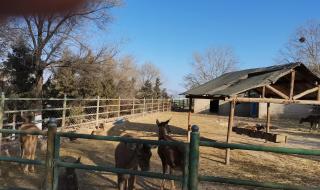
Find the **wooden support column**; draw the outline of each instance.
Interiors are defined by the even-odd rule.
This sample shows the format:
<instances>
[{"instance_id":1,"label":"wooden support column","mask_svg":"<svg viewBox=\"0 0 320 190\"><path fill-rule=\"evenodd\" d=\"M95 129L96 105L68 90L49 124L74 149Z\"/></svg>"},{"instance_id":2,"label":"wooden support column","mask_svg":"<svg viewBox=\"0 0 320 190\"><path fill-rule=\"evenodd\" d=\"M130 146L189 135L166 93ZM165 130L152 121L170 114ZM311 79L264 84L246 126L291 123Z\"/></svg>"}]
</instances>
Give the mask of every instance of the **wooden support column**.
<instances>
[{"instance_id":1,"label":"wooden support column","mask_svg":"<svg viewBox=\"0 0 320 190\"><path fill-rule=\"evenodd\" d=\"M262 88L262 98L265 98L265 94L266 88L264 85Z\"/></svg>"},{"instance_id":2,"label":"wooden support column","mask_svg":"<svg viewBox=\"0 0 320 190\"><path fill-rule=\"evenodd\" d=\"M187 130L188 134L187 139L188 137L188 143L190 141L190 137L191 127L191 118L192 104L192 98L189 98L189 104L188 117L188 121Z\"/></svg>"},{"instance_id":3,"label":"wooden support column","mask_svg":"<svg viewBox=\"0 0 320 190\"><path fill-rule=\"evenodd\" d=\"M320 85L318 85L318 91L317 96L317 100L320 101Z\"/></svg>"},{"instance_id":4,"label":"wooden support column","mask_svg":"<svg viewBox=\"0 0 320 190\"><path fill-rule=\"evenodd\" d=\"M289 97L291 101L293 99L294 87L295 75L295 71L294 70L291 72L291 77L290 90L290 94Z\"/></svg>"},{"instance_id":5,"label":"wooden support column","mask_svg":"<svg viewBox=\"0 0 320 190\"><path fill-rule=\"evenodd\" d=\"M227 143L230 143L231 141L231 133L234 121L234 115L236 103L235 99L234 99L230 102L230 106L229 117L228 124L227 139ZM225 164L228 165L230 164L230 148L227 148L226 151Z\"/></svg>"},{"instance_id":6,"label":"wooden support column","mask_svg":"<svg viewBox=\"0 0 320 190\"><path fill-rule=\"evenodd\" d=\"M267 114L266 129L266 133L269 133L270 131L270 118L271 120L270 113L270 103L267 103Z\"/></svg>"}]
</instances>

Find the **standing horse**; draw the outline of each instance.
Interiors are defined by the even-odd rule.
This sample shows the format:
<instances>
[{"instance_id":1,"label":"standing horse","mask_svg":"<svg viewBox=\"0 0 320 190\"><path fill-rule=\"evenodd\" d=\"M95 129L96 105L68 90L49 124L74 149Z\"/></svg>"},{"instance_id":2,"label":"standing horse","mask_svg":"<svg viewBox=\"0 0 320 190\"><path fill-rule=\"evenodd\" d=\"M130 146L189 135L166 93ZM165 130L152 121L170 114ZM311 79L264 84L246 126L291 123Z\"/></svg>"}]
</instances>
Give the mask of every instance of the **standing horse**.
<instances>
[{"instance_id":1,"label":"standing horse","mask_svg":"<svg viewBox=\"0 0 320 190\"><path fill-rule=\"evenodd\" d=\"M184 156L185 152L183 148L179 146L158 145L158 154L162 162L163 174L165 174L169 168L169 174L173 174L173 170L178 170L182 171L183 168L185 163L184 162ZM168 120L164 122L159 122L157 118L156 123L160 132L158 134L159 140L170 141L176 141L176 140L169 136L167 132L171 131L169 126L168 124L170 120ZM161 185L160 189L162 190L165 189L165 179L163 179ZM171 180L171 189L175 189L174 180Z\"/></svg>"}]
</instances>

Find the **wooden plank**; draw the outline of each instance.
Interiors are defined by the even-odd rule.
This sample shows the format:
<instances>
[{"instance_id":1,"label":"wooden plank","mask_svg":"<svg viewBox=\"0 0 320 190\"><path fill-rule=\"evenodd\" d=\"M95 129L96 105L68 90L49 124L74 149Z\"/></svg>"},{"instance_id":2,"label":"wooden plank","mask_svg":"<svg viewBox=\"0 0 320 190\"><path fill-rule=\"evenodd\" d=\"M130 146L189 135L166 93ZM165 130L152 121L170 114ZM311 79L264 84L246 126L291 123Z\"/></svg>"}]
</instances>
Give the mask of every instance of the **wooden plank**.
<instances>
[{"instance_id":1,"label":"wooden plank","mask_svg":"<svg viewBox=\"0 0 320 190\"><path fill-rule=\"evenodd\" d=\"M291 77L290 90L290 94L289 95L290 99L293 99L294 86L295 78L295 71L294 69L291 73Z\"/></svg>"},{"instance_id":2,"label":"wooden plank","mask_svg":"<svg viewBox=\"0 0 320 190\"><path fill-rule=\"evenodd\" d=\"M230 108L228 124L227 139L227 143L230 143L231 141L231 133L233 125L234 119L234 115L236 103L235 98L234 100L230 102ZM226 151L225 164L228 165L230 164L230 148L227 148Z\"/></svg>"},{"instance_id":3,"label":"wooden plank","mask_svg":"<svg viewBox=\"0 0 320 190\"><path fill-rule=\"evenodd\" d=\"M296 100L304 96L314 92L319 91L319 87L318 86L311 89L309 89L305 91L294 96L293 99Z\"/></svg>"},{"instance_id":4,"label":"wooden plank","mask_svg":"<svg viewBox=\"0 0 320 190\"><path fill-rule=\"evenodd\" d=\"M318 89L317 100L320 101L320 85L318 85Z\"/></svg>"},{"instance_id":5,"label":"wooden plank","mask_svg":"<svg viewBox=\"0 0 320 190\"><path fill-rule=\"evenodd\" d=\"M266 98L252 98L240 97L235 99L237 100L235 101L240 102L251 102L262 103L266 103L271 102L269 103L284 104L294 104L311 105L320 105L320 101L316 100L288 100L284 99ZM225 101L233 101L233 98L226 98Z\"/></svg>"},{"instance_id":6,"label":"wooden plank","mask_svg":"<svg viewBox=\"0 0 320 190\"><path fill-rule=\"evenodd\" d=\"M191 118L192 104L192 98L189 98L189 104L188 119L188 124L187 129L188 133L187 138L188 142L190 142L190 138L191 126Z\"/></svg>"},{"instance_id":7,"label":"wooden plank","mask_svg":"<svg viewBox=\"0 0 320 190\"><path fill-rule=\"evenodd\" d=\"M259 131L246 128L237 127L233 127L232 130L233 131L238 134L241 134L246 135L250 137L255 138L266 139L264 140L276 143L286 143L286 141L287 137L285 135L272 133L269 132L269 133L263 131Z\"/></svg>"},{"instance_id":8,"label":"wooden plank","mask_svg":"<svg viewBox=\"0 0 320 190\"><path fill-rule=\"evenodd\" d=\"M285 99L289 99L289 97L285 94L280 91L269 85L266 85L267 88L275 93L281 97Z\"/></svg>"},{"instance_id":9,"label":"wooden plank","mask_svg":"<svg viewBox=\"0 0 320 190\"><path fill-rule=\"evenodd\" d=\"M267 103L267 114L266 129L266 133L269 133L270 131L270 118L271 120L270 111L270 103Z\"/></svg>"},{"instance_id":10,"label":"wooden plank","mask_svg":"<svg viewBox=\"0 0 320 190\"><path fill-rule=\"evenodd\" d=\"M266 88L264 85L262 88L262 98L265 98L265 94Z\"/></svg>"}]
</instances>

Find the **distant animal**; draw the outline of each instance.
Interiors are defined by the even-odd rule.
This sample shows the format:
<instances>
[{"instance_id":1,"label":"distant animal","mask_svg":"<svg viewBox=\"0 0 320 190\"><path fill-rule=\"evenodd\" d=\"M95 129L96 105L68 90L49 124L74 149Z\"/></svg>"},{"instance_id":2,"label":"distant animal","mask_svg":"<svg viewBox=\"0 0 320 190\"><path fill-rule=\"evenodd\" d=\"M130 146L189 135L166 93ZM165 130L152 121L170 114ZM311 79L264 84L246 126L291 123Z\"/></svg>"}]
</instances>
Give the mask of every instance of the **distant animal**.
<instances>
[{"instance_id":1,"label":"distant animal","mask_svg":"<svg viewBox=\"0 0 320 190\"><path fill-rule=\"evenodd\" d=\"M98 127L97 125L95 128L96 129L92 131L91 134L92 135L106 135L105 131L105 127L103 123L100 123Z\"/></svg>"},{"instance_id":2,"label":"distant animal","mask_svg":"<svg viewBox=\"0 0 320 190\"><path fill-rule=\"evenodd\" d=\"M151 149L157 147L146 144L129 143L121 142L117 145L117 146L115 150L115 167L118 168L134 170L138 170L138 166L143 171L148 171L150 168L150 159L152 155ZM132 190L134 189L135 181L135 176L133 175L118 174L118 189L121 190ZM126 137L133 138L136 136L128 134L127 134L123 136Z\"/></svg>"},{"instance_id":3,"label":"distant animal","mask_svg":"<svg viewBox=\"0 0 320 190\"><path fill-rule=\"evenodd\" d=\"M256 129L257 131L261 131L261 130L265 129L265 126L261 124L256 124Z\"/></svg>"},{"instance_id":4,"label":"distant animal","mask_svg":"<svg viewBox=\"0 0 320 190\"><path fill-rule=\"evenodd\" d=\"M169 170L169 174L173 174L173 170L178 170L182 171L182 170L184 166L184 156L185 152L183 147L176 146L160 145L159 144L158 150L158 154L161 160L162 164L163 174L167 173L168 168ZM168 135L168 131L171 131L169 126L168 124L170 120L170 119L164 122L159 122L158 118L156 121L159 133L158 134L158 138L161 142L161 140L166 141L177 141ZM163 190L165 189L165 179L163 179L161 185L160 189ZM175 189L174 181L172 179L171 182L171 189Z\"/></svg>"},{"instance_id":5,"label":"distant animal","mask_svg":"<svg viewBox=\"0 0 320 190\"><path fill-rule=\"evenodd\" d=\"M78 184L78 178L76 173L75 168L65 168L65 171L59 175L59 177L58 190L77 190L79 189ZM80 163L81 157L80 157L73 163Z\"/></svg>"},{"instance_id":6,"label":"distant animal","mask_svg":"<svg viewBox=\"0 0 320 190\"><path fill-rule=\"evenodd\" d=\"M320 116L316 115L310 115L304 118L301 118L299 123L301 124L305 122L309 122L310 124L310 130L312 130L315 125L315 129L319 127L320 117Z\"/></svg>"},{"instance_id":7,"label":"distant animal","mask_svg":"<svg viewBox=\"0 0 320 190\"><path fill-rule=\"evenodd\" d=\"M29 159L34 160L36 151L38 137L37 135L21 134L19 138L20 142L21 152L21 158L25 159ZM25 116L25 121L21 126L19 129L21 131L25 131L29 132L40 131L40 130L35 124L31 123L32 119L32 116L30 115L26 117ZM25 164L24 168L23 169L24 173L34 172L35 171L34 166L35 165L30 165L30 167L29 168L29 164Z\"/></svg>"},{"instance_id":8,"label":"distant animal","mask_svg":"<svg viewBox=\"0 0 320 190\"><path fill-rule=\"evenodd\" d=\"M75 137L68 137L70 141L74 141L78 139ZM70 131L70 133L76 133L76 131Z\"/></svg>"},{"instance_id":9,"label":"distant animal","mask_svg":"<svg viewBox=\"0 0 320 190\"><path fill-rule=\"evenodd\" d=\"M266 128L265 127L265 126L260 124L256 124L256 126L247 126L244 128L255 131L260 131Z\"/></svg>"}]
</instances>

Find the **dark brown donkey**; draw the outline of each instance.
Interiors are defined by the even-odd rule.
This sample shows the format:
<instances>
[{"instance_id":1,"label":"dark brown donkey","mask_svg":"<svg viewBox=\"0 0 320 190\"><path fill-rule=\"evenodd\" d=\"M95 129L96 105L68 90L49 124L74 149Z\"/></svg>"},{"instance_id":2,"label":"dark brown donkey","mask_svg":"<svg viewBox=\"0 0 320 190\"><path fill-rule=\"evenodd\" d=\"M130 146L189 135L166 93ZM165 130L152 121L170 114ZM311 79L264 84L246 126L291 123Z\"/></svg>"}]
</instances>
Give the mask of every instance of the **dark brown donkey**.
<instances>
[{"instance_id":1,"label":"dark brown donkey","mask_svg":"<svg viewBox=\"0 0 320 190\"><path fill-rule=\"evenodd\" d=\"M118 168L136 170L137 170L139 166L142 171L148 171L150 167L150 159L152 155L151 150L151 148L155 148L157 146L152 146L147 144L143 144L131 143L120 142L117 146L115 150L115 164L116 168ZM121 190L132 190L134 189L135 181L135 176L133 175L118 174L118 189ZM123 137L127 137L132 138L135 136L127 134Z\"/></svg>"},{"instance_id":2,"label":"dark brown donkey","mask_svg":"<svg viewBox=\"0 0 320 190\"><path fill-rule=\"evenodd\" d=\"M60 174L59 177L58 190L77 190L79 189L78 184L78 179L77 175L75 171L75 168L65 168L65 169L64 173ZM81 157L80 157L73 163L80 163Z\"/></svg>"},{"instance_id":3,"label":"dark brown donkey","mask_svg":"<svg viewBox=\"0 0 320 190\"><path fill-rule=\"evenodd\" d=\"M309 122L310 124L310 130L312 130L314 125L315 125L315 128L318 128L320 121L320 116L316 115L310 115L305 118L301 118L299 123L301 124L305 122Z\"/></svg>"},{"instance_id":4,"label":"dark brown donkey","mask_svg":"<svg viewBox=\"0 0 320 190\"><path fill-rule=\"evenodd\" d=\"M165 174L169 168L169 174L173 174L173 170L178 170L182 171L182 170L184 166L184 151L183 147L177 146L159 145L158 150L158 154L162 162L163 174ZM168 132L171 131L169 126L168 124L170 120L170 119L164 122L159 122L157 118L156 123L157 125L159 130L158 137L159 135L159 140L170 141L177 141L168 135ZM162 190L165 189L165 179L163 179L161 185L160 189ZM171 182L171 189L175 189L174 181L172 179Z\"/></svg>"},{"instance_id":5,"label":"dark brown donkey","mask_svg":"<svg viewBox=\"0 0 320 190\"><path fill-rule=\"evenodd\" d=\"M21 154L21 158L34 160L36 151L37 143L38 138L37 135L21 134L20 137ZM32 115L27 115L29 116L24 117L25 121L21 126L19 130L24 131L31 132L36 131L40 131L40 130L36 125L31 122L33 117ZM24 173L34 172L34 170L35 172L34 165L30 165L30 167L29 168L29 164L25 164L24 168L23 169Z\"/></svg>"}]
</instances>

